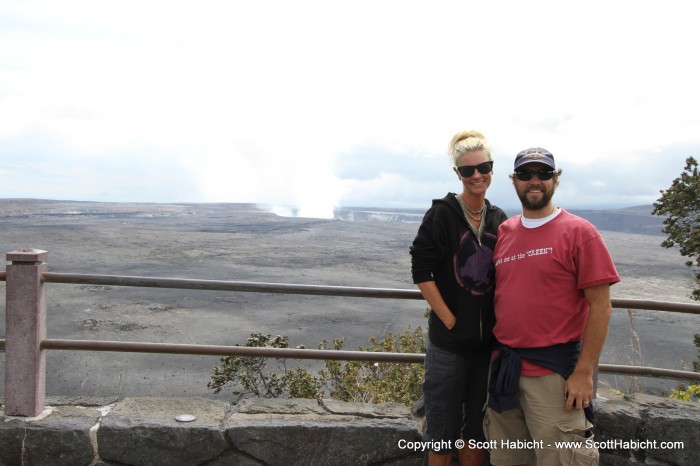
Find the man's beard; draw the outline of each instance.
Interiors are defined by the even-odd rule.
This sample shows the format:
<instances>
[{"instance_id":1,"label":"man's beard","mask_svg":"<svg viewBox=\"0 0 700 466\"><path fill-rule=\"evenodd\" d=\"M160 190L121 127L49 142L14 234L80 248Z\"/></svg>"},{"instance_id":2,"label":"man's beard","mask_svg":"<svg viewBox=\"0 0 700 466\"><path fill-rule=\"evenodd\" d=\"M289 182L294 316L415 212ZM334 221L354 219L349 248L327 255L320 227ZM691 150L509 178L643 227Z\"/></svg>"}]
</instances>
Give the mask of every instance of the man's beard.
<instances>
[{"instance_id":1,"label":"man's beard","mask_svg":"<svg viewBox=\"0 0 700 466\"><path fill-rule=\"evenodd\" d=\"M555 187L553 186L551 191L548 191L545 186L541 186L542 191L542 195L539 199L535 200L530 200L527 196L527 191L525 190L517 192L519 198L524 209L535 211L536 210L540 210L548 206L552 198L554 193Z\"/></svg>"}]
</instances>

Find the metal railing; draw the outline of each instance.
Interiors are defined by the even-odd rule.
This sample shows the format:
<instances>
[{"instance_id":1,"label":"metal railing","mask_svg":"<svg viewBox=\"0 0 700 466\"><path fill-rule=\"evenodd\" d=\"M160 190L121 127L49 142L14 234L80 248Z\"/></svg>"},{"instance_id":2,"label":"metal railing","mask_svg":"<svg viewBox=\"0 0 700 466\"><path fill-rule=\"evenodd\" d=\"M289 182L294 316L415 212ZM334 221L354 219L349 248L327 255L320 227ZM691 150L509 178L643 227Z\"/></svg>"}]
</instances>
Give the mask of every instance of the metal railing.
<instances>
[{"instance_id":1,"label":"metal railing","mask_svg":"<svg viewBox=\"0 0 700 466\"><path fill-rule=\"evenodd\" d=\"M13 263L7 267L7 272L0 272L0 281L7 281L6 340L0 340L0 349L6 349L5 414L35 416L44 408L45 374L45 350L70 350L226 356L249 356L296 359L342 360L407 363L422 363L425 354L252 347L93 340L46 339L46 315L45 284L53 283L158 288L190 289L218 291L280 293L324 296L423 300L419 290L252 282L107 275L79 274L48 272L45 262L46 251L27 250L8 253L6 258ZM621 374L700 381L700 373L641 366L598 364L599 373ZM613 308L667 311L700 315L700 304L626 299L612 299ZM33 316L35 322L27 322L26 316Z\"/></svg>"}]
</instances>

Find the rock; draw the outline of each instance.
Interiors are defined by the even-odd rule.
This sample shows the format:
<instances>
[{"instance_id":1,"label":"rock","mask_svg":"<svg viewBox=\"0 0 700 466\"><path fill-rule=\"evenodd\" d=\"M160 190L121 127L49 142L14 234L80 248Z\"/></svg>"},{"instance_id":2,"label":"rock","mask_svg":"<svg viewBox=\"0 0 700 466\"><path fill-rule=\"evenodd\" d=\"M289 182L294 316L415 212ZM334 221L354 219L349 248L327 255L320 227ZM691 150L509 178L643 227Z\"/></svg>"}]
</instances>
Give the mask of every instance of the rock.
<instances>
[{"instance_id":1,"label":"rock","mask_svg":"<svg viewBox=\"0 0 700 466\"><path fill-rule=\"evenodd\" d=\"M697 433L700 429L700 404L643 394L634 394L623 399L596 400L596 441L607 442L618 441L631 443L638 442L639 448L609 448L601 450L601 465L624 466L640 464L662 465L700 465L700 437ZM662 444L662 442L676 442L675 445Z\"/></svg>"},{"instance_id":2,"label":"rock","mask_svg":"<svg viewBox=\"0 0 700 466\"><path fill-rule=\"evenodd\" d=\"M5 423L0 415L0 464L25 464L37 466L77 466L90 464L95 457L94 450L90 436L90 429L96 425L101 415L100 411L94 408L83 408L71 406L64 406L55 408L47 408L39 417L22 419L16 418L6 418Z\"/></svg>"},{"instance_id":3,"label":"rock","mask_svg":"<svg viewBox=\"0 0 700 466\"><path fill-rule=\"evenodd\" d=\"M638 405L632 404L620 397L606 400L596 399L594 403L596 420L594 432L596 442L608 442L627 439L639 439L643 426L643 420L641 411ZM612 466L625 466L634 460L629 449L622 449L613 448L600 450L601 463Z\"/></svg>"},{"instance_id":4,"label":"rock","mask_svg":"<svg viewBox=\"0 0 700 466\"><path fill-rule=\"evenodd\" d=\"M221 428L230 411L229 403L201 398L128 398L118 404L102 421L97 437L99 455L102 460L119 462L134 465L148 465L188 466L200 464L218 457L227 449L227 444L222 434ZM191 422L177 422L174 417L183 414L191 414L195 416L195 420Z\"/></svg>"},{"instance_id":5,"label":"rock","mask_svg":"<svg viewBox=\"0 0 700 466\"><path fill-rule=\"evenodd\" d=\"M290 415L301 414L324 414L325 410L319 404L316 400L309 399L257 398L249 398L241 401L237 406L235 412L243 414L286 414Z\"/></svg>"},{"instance_id":6,"label":"rock","mask_svg":"<svg viewBox=\"0 0 700 466\"><path fill-rule=\"evenodd\" d=\"M35 418L7 417L0 410L0 465L143 466L175 465L220 466L330 465L419 466L423 453L407 449L406 442L421 441L421 418L415 417L409 408L395 403L381 404L348 403L329 400L277 399L247 399L235 407L226 402L200 398L129 398L103 407L61 405L49 407ZM603 445L607 442L637 442L642 447L610 446L601 448L601 466L628 466L641 465L687 466L700 464L700 404L646 395L634 395L629 397L609 396L596 398L596 441ZM188 413L196 418L190 422L177 422L175 416ZM679 442L671 448L662 448L661 441Z\"/></svg>"},{"instance_id":7,"label":"rock","mask_svg":"<svg viewBox=\"0 0 700 466\"><path fill-rule=\"evenodd\" d=\"M365 465L376 464L410 456L414 452L399 448L399 440L413 441L421 439L419 422L410 415L410 410L395 404L384 405L370 405L324 401L329 407L327 412L320 414L316 411L304 415L295 410L290 411L290 407L286 400L266 400L267 412L255 414L240 411L231 416L226 432L234 448L246 453L270 466L279 465L319 465L342 464ZM273 410L275 403L279 407Z\"/></svg>"},{"instance_id":8,"label":"rock","mask_svg":"<svg viewBox=\"0 0 700 466\"><path fill-rule=\"evenodd\" d=\"M0 414L0 465L9 465L22 464L22 452L25 424L24 420L12 419Z\"/></svg>"},{"instance_id":9,"label":"rock","mask_svg":"<svg viewBox=\"0 0 700 466\"><path fill-rule=\"evenodd\" d=\"M646 450L647 457L672 464L682 464L695 465L700 464L700 410L700 404L678 400L669 399L657 406L649 404L650 408L646 412L646 425L644 431L644 438L655 441L655 448ZM676 442L676 446L666 447L661 442Z\"/></svg>"}]
</instances>

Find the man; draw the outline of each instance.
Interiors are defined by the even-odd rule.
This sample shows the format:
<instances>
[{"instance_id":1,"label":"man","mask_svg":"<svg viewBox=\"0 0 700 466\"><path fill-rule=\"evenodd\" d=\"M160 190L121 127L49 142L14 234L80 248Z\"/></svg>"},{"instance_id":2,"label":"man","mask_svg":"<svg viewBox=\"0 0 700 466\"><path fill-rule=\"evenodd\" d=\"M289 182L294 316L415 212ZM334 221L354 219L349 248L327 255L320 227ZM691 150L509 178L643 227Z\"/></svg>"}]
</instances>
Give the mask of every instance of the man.
<instances>
[{"instance_id":1,"label":"man","mask_svg":"<svg viewBox=\"0 0 700 466\"><path fill-rule=\"evenodd\" d=\"M522 215L514 217L500 225L494 257L496 270L495 319L494 335L499 344L492 361L488 406L484 422L486 434L492 445L491 461L494 466L528 464L552 465L561 464L598 464L598 450L585 448L585 438L590 437L593 417L590 404L594 393L594 376L598 359L606 337L611 308L609 286L621 280L599 232L590 223L555 206L552 201L562 171L556 169L553 153L541 148L529 148L517 154L511 179L522 206ZM581 449L556 448L557 441L582 441Z\"/></svg>"}]
</instances>

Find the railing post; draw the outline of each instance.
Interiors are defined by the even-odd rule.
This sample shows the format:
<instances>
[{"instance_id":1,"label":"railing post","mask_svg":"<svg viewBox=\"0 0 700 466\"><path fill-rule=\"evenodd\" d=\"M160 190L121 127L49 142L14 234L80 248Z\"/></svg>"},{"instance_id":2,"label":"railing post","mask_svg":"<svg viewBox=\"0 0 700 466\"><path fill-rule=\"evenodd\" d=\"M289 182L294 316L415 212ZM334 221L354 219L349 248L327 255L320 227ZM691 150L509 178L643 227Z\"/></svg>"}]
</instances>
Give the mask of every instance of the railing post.
<instances>
[{"instance_id":1,"label":"railing post","mask_svg":"<svg viewBox=\"0 0 700 466\"><path fill-rule=\"evenodd\" d=\"M42 280L42 273L47 271L48 267L44 262L48 252L34 249L8 252L5 258L12 263L6 267L6 333L5 356L5 415L26 416L37 416L45 407L45 387L46 363L45 352L40 346L46 335L46 294L45 285Z\"/></svg>"}]
</instances>

